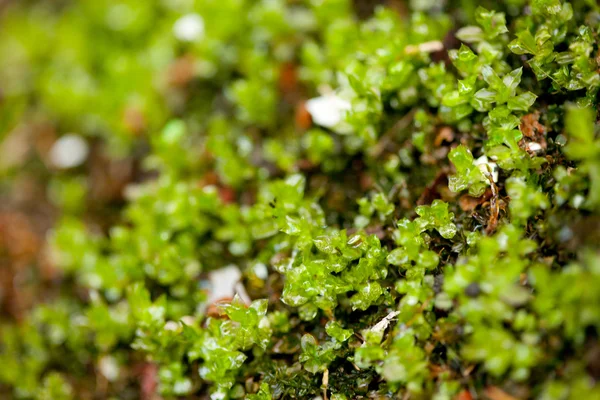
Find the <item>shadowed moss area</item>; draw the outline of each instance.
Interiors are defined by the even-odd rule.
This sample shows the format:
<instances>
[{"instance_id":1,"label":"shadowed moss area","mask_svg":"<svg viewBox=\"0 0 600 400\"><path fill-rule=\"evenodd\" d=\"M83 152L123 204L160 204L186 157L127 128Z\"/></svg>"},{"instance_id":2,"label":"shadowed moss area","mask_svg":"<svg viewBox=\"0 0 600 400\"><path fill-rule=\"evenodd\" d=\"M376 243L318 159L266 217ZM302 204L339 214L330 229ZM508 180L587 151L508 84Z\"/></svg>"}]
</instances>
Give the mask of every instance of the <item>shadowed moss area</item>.
<instances>
[{"instance_id":1,"label":"shadowed moss area","mask_svg":"<svg viewBox=\"0 0 600 400\"><path fill-rule=\"evenodd\" d=\"M333 400L370 399L500 400L523 399L600 399L600 124L598 120L600 77L600 7L594 0L411 1L291 0L92 0L30 1L0 0L0 397L10 399L310 399Z\"/></svg>"}]
</instances>

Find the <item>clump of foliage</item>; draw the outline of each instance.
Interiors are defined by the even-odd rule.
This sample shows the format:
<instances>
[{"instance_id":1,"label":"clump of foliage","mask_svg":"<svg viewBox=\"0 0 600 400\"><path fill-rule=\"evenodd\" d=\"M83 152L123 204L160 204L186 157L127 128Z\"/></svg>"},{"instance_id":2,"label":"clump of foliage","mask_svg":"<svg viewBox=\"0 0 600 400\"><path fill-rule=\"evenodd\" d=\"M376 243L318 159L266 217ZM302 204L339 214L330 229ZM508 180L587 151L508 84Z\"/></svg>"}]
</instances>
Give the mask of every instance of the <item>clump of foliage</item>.
<instances>
[{"instance_id":1,"label":"clump of foliage","mask_svg":"<svg viewBox=\"0 0 600 400\"><path fill-rule=\"evenodd\" d=\"M113 160L132 159L140 173L127 184L125 200L101 206L94 200L91 162L71 169L44 168L44 151L0 173L4 193L17 187L19 172L29 168L47 179L49 198L60 214L48 237L46 255L57 269L43 300L17 321L4 317L0 332L0 392L11 399L142 398L282 399L287 398L356 399L366 398L457 399L489 398L600 399L600 124L598 120L600 77L600 5L590 0L433 1L390 1L365 18L350 0L194 0L184 1L86 0L54 2L9 1L0 14L0 133L7 140L18 127L48 125L60 134L75 131ZM212 299L209 273L234 265L242 271L233 298Z\"/></svg>"}]
</instances>

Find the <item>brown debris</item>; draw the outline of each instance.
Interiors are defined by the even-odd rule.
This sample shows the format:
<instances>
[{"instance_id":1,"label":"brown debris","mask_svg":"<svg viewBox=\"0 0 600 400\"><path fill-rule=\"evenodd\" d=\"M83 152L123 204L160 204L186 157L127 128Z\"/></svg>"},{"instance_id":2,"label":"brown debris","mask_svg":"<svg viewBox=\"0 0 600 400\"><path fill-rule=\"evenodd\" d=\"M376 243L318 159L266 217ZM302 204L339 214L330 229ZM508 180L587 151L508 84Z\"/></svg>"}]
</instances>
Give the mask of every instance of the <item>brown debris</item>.
<instances>
[{"instance_id":1,"label":"brown debris","mask_svg":"<svg viewBox=\"0 0 600 400\"><path fill-rule=\"evenodd\" d=\"M199 181L198 183L199 187L203 188L207 186L216 185L218 184L219 180L219 178L217 174L213 171L207 171Z\"/></svg>"},{"instance_id":2,"label":"brown debris","mask_svg":"<svg viewBox=\"0 0 600 400\"><path fill-rule=\"evenodd\" d=\"M114 159L109 157L99 145L92 153L89 176L90 182L90 200L102 203L114 201L121 201L124 197L124 188L133 180L135 166L133 160L129 158L121 159Z\"/></svg>"},{"instance_id":3,"label":"brown debris","mask_svg":"<svg viewBox=\"0 0 600 400\"><path fill-rule=\"evenodd\" d=\"M41 124L32 127L35 133L34 142L34 146L39 156L46 164L46 165L50 165L50 161L48 159L48 154L56 140L58 139L56 130L51 124L45 123L39 123Z\"/></svg>"},{"instance_id":4,"label":"brown debris","mask_svg":"<svg viewBox=\"0 0 600 400\"><path fill-rule=\"evenodd\" d=\"M441 146L443 142L451 143L454 140L455 136L454 132L450 127L446 126L444 126L439 130L434 141L434 145L437 147Z\"/></svg>"},{"instance_id":5,"label":"brown debris","mask_svg":"<svg viewBox=\"0 0 600 400\"><path fill-rule=\"evenodd\" d=\"M476 207L482 203L482 197L478 198L465 194L459 198L459 204L462 210L465 211L471 211L475 209Z\"/></svg>"},{"instance_id":6,"label":"brown debris","mask_svg":"<svg viewBox=\"0 0 600 400\"><path fill-rule=\"evenodd\" d=\"M427 205L431 204L435 200L441 198L441 188L448 185L447 175L446 171L440 171L437 175L433 182L427 186L417 201L417 205Z\"/></svg>"},{"instance_id":7,"label":"brown debris","mask_svg":"<svg viewBox=\"0 0 600 400\"><path fill-rule=\"evenodd\" d=\"M449 367L445 365L431 364L429 366L430 373L432 377L433 378L437 378L442 375L446 375L450 372Z\"/></svg>"},{"instance_id":8,"label":"brown debris","mask_svg":"<svg viewBox=\"0 0 600 400\"><path fill-rule=\"evenodd\" d=\"M463 377L467 377L470 376L473 371L476 367L476 366L477 365L473 364L464 369L462 373Z\"/></svg>"},{"instance_id":9,"label":"brown debris","mask_svg":"<svg viewBox=\"0 0 600 400\"><path fill-rule=\"evenodd\" d=\"M295 92L298 90L298 79L297 68L295 64L290 62L286 62L280 66L278 86L281 93L287 94Z\"/></svg>"},{"instance_id":10,"label":"brown debris","mask_svg":"<svg viewBox=\"0 0 600 400\"><path fill-rule=\"evenodd\" d=\"M122 120L123 124L127 130L127 131L136 136L141 134L145 130L146 126L146 121L144 116L142 112L137 107L133 106L129 106L124 109Z\"/></svg>"},{"instance_id":11,"label":"brown debris","mask_svg":"<svg viewBox=\"0 0 600 400\"><path fill-rule=\"evenodd\" d=\"M188 85L195 75L195 62L194 57L188 54L181 57L172 62L168 68L167 73L167 81L170 86L177 87L183 87Z\"/></svg>"},{"instance_id":12,"label":"brown debris","mask_svg":"<svg viewBox=\"0 0 600 400\"><path fill-rule=\"evenodd\" d=\"M485 390L484 392L487 397L491 400L519 400L511 395L510 395L505 392L501 389L496 386L488 386Z\"/></svg>"},{"instance_id":13,"label":"brown debris","mask_svg":"<svg viewBox=\"0 0 600 400\"><path fill-rule=\"evenodd\" d=\"M315 164L308 159L301 159L297 161L296 165L298 169L303 171L307 171L311 170L315 168Z\"/></svg>"},{"instance_id":14,"label":"brown debris","mask_svg":"<svg viewBox=\"0 0 600 400\"><path fill-rule=\"evenodd\" d=\"M304 101L297 103L295 114L295 124L297 128L301 130L305 130L309 129L312 125L312 118L310 114L307 109Z\"/></svg>"},{"instance_id":15,"label":"brown debris","mask_svg":"<svg viewBox=\"0 0 600 400\"><path fill-rule=\"evenodd\" d=\"M519 146L530 153L535 153L536 151L530 148L530 143L537 143L538 147L544 150L547 148L547 143L545 138L547 133L546 127L539 122L540 114L537 110L536 112L525 115L521 118L521 123L519 127L524 137L519 143Z\"/></svg>"},{"instance_id":16,"label":"brown debris","mask_svg":"<svg viewBox=\"0 0 600 400\"><path fill-rule=\"evenodd\" d=\"M370 226L364 229L365 233L369 235L374 235L379 239L381 240L386 237L387 233L385 229L381 226L380 225L376 225L374 226Z\"/></svg>"},{"instance_id":17,"label":"brown debris","mask_svg":"<svg viewBox=\"0 0 600 400\"><path fill-rule=\"evenodd\" d=\"M229 186L224 185L220 187L219 186L218 192L219 190L219 197L221 201L225 204L229 204L234 202L235 201L237 196L236 193L235 189Z\"/></svg>"},{"instance_id":18,"label":"brown debris","mask_svg":"<svg viewBox=\"0 0 600 400\"><path fill-rule=\"evenodd\" d=\"M367 191L373 188L374 182L374 181L371 175L365 172L364 172L360 174L359 183L360 181L360 187L362 191Z\"/></svg>"},{"instance_id":19,"label":"brown debris","mask_svg":"<svg viewBox=\"0 0 600 400\"><path fill-rule=\"evenodd\" d=\"M491 175L488 176L489 179L492 193L490 200L490 215L487 228L486 229L486 233L489 235L495 231L498 224L499 211L500 211L498 200L499 199L498 190L496 185Z\"/></svg>"},{"instance_id":20,"label":"brown debris","mask_svg":"<svg viewBox=\"0 0 600 400\"><path fill-rule=\"evenodd\" d=\"M0 212L0 310L6 312L14 318L20 319L26 309L30 307L35 299L30 287L23 285L22 281L28 266L35 262L41 243L41 239L35 232L27 216L20 212Z\"/></svg>"},{"instance_id":21,"label":"brown debris","mask_svg":"<svg viewBox=\"0 0 600 400\"><path fill-rule=\"evenodd\" d=\"M520 129L523 134L527 137L533 139L536 137L537 133L545 133L545 127L539 123L539 119L540 115L539 112L535 112L523 116L521 119Z\"/></svg>"},{"instance_id":22,"label":"brown debris","mask_svg":"<svg viewBox=\"0 0 600 400\"><path fill-rule=\"evenodd\" d=\"M39 248L40 240L34 232L28 219L25 215L17 212L0 213L0 247L5 250L9 257L17 264L27 264L33 260Z\"/></svg>"},{"instance_id":23,"label":"brown debris","mask_svg":"<svg viewBox=\"0 0 600 400\"><path fill-rule=\"evenodd\" d=\"M492 197L492 190L488 188L483 195L479 197L474 197L467 194L464 195L459 198L459 205L463 211L472 211L480 205L485 203L487 201Z\"/></svg>"},{"instance_id":24,"label":"brown debris","mask_svg":"<svg viewBox=\"0 0 600 400\"><path fill-rule=\"evenodd\" d=\"M206 315L213 318L228 318L221 309L224 304L229 304L233 301L233 297L226 297L218 300L210 304L209 305L206 310Z\"/></svg>"},{"instance_id":25,"label":"brown debris","mask_svg":"<svg viewBox=\"0 0 600 400\"><path fill-rule=\"evenodd\" d=\"M162 398L156 393L158 385L158 366L153 363L145 363L142 368L140 382L140 400L158 400Z\"/></svg>"},{"instance_id":26,"label":"brown debris","mask_svg":"<svg viewBox=\"0 0 600 400\"><path fill-rule=\"evenodd\" d=\"M32 129L26 126L19 126L6 135L0 142L0 172L12 168L16 168L22 165L26 161L29 156L31 148L31 141Z\"/></svg>"},{"instance_id":27,"label":"brown debris","mask_svg":"<svg viewBox=\"0 0 600 400\"><path fill-rule=\"evenodd\" d=\"M454 400L473 400L473 398L469 390L465 389L460 392L454 397Z\"/></svg>"}]
</instances>

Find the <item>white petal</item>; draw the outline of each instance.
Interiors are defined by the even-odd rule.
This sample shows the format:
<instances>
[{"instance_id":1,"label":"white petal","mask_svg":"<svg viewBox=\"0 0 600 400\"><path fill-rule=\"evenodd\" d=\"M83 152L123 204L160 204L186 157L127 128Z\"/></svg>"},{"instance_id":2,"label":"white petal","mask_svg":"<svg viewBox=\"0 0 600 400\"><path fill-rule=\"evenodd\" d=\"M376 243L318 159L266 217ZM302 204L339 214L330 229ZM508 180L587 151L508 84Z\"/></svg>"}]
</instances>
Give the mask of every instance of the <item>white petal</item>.
<instances>
[{"instance_id":1,"label":"white petal","mask_svg":"<svg viewBox=\"0 0 600 400\"><path fill-rule=\"evenodd\" d=\"M268 270L264 263L258 263L254 265L253 270L256 276L262 280L266 280L268 277Z\"/></svg>"},{"instance_id":2,"label":"white petal","mask_svg":"<svg viewBox=\"0 0 600 400\"><path fill-rule=\"evenodd\" d=\"M119 365L115 358L111 356L103 356L99 361L99 369L102 375L109 381L113 381L117 379L119 375L120 370Z\"/></svg>"},{"instance_id":3,"label":"white petal","mask_svg":"<svg viewBox=\"0 0 600 400\"><path fill-rule=\"evenodd\" d=\"M185 325L192 326L196 323L196 321L195 317L188 315L181 317L180 319Z\"/></svg>"},{"instance_id":4,"label":"white petal","mask_svg":"<svg viewBox=\"0 0 600 400\"><path fill-rule=\"evenodd\" d=\"M169 321L164 325L164 329L170 331L176 331L180 328L180 324L174 321Z\"/></svg>"},{"instance_id":5,"label":"white petal","mask_svg":"<svg viewBox=\"0 0 600 400\"><path fill-rule=\"evenodd\" d=\"M66 134L58 139L53 145L49 153L50 160L53 165L58 168L63 168L63 169L75 167L81 165L87 158L89 151L87 143L81 136L74 134Z\"/></svg>"},{"instance_id":6,"label":"white petal","mask_svg":"<svg viewBox=\"0 0 600 400\"><path fill-rule=\"evenodd\" d=\"M209 279L211 286L211 290L209 298L209 304L225 298L230 298L234 297L236 284L240 279L242 275L238 267L234 265L230 265L220 269L209 272Z\"/></svg>"},{"instance_id":7,"label":"white petal","mask_svg":"<svg viewBox=\"0 0 600 400\"><path fill-rule=\"evenodd\" d=\"M202 39L205 31L204 20L199 14L193 13L192 14L188 14L181 17L176 21L173 27L173 32L176 38L182 41L193 42Z\"/></svg>"},{"instance_id":8,"label":"white petal","mask_svg":"<svg viewBox=\"0 0 600 400\"><path fill-rule=\"evenodd\" d=\"M493 181L496 182L498 181L498 176L499 176L497 163L488 161L488 157L484 155L475 160L475 165L482 171L485 176L491 176ZM491 170L491 175L490 173Z\"/></svg>"},{"instance_id":9,"label":"white petal","mask_svg":"<svg viewBox=\"0 0 600 400\"><path fill-rule=\"evenodd\" d=\"M532 152L537 152L542 150L542 146L539 143L535 142L531 142L527 144L527 146L528 150Z\"/></svg>"},{"instance_id":10,"label":"white petal","mask_svg":"<svg viewBox=\"0 0 600 400\"><path fill-rule=\"evenodd\" d=\"M306 102L306 110L310 113L314 123L327 128L333 128L342 121L346 110L350 110L351 106L349 102L334 95L325 95L320 97L312 98Z\"/></svg>"}]
</instances>

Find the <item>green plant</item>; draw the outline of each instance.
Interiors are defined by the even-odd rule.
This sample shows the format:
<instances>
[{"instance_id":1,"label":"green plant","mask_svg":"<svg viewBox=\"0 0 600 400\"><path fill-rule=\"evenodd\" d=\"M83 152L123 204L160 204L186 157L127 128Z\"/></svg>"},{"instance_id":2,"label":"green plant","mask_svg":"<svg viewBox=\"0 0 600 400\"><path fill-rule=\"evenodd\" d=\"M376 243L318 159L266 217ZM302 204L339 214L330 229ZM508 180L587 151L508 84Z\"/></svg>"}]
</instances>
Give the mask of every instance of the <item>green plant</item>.
<instances>
[{"instance_id":1,"label":"green plant","mask_svg":"<svg viewBox=\"0 0 600 400\"><path fill-rule=\"evenodd\" d=\"M600 145L598 116L600 8L590 0L514 0L503 2L389 2L403 7L378 7L369 18L359 19L350 0L204 0L161 2L88 0L59 2L10 2L0 12L0 96L0 136L3 155L24 137L30 146L21 158L0 164L0 195L9 205L33 174L56 212L44 255L19 264L20 253L0 234L0 260L11 260L10 274L22 267L28 278L42 294L25 314L12 319L3 310L0 343L0 395L27 399L199 397L218 399L325 398L336 399L385 398L598 398L599 296ZM74 132L89 145L91 155L82 165L66 168L52 164L43 136ZM115 197L99 195L105 177L122 163L130 173ZM225 268L239 272L241 279L218 278ZM44 264L52 264L51 278L43 278Z\"/></svg>"}]
</instances>

